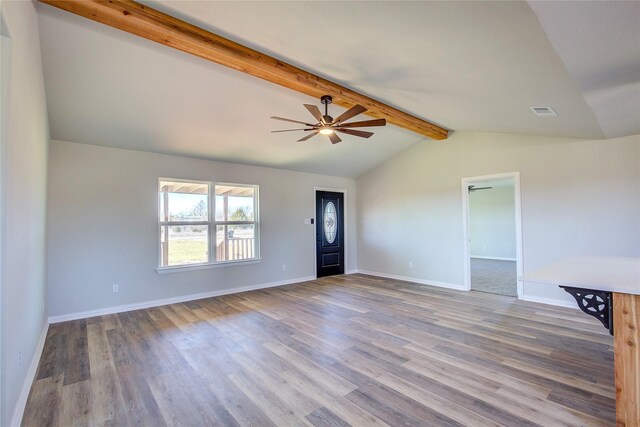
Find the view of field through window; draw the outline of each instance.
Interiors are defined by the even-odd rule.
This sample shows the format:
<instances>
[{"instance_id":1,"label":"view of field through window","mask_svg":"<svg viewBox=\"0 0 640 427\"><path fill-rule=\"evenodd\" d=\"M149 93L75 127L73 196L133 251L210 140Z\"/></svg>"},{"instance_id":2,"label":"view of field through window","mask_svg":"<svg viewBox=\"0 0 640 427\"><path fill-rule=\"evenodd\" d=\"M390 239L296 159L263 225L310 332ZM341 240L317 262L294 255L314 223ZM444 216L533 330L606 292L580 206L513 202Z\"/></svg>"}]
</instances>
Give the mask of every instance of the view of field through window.
<instances>
[{"instance_id":1,"label":"view of field through window","mask_svg":"<svg viewBox=\"0 0 640 427\"><path fill-rule=\"evenodd\" d=\"M256 258L256 238L255 187L224 185L215 185L213 225L209 213L209 197L210 185L205 183L160 181L160 214L161 266L175 266L213 262L210 255L210 250L215 251L215 262ZM210 241L215 236L215 247L211 248Z\"/></svg>"},{"instance_id":2,"label":"view of field through window","mask_svg":"<svg viewBox=\"0 0 640 427\"><path fill-rule=\"evenodd\" d=\"M216 261L229 261L255 258L255 234L256 230L255 217L255 189L251 187L240 187L215 185L215 203L216 209L215 213L216 231Z\"/></svg>"}]
</instances>

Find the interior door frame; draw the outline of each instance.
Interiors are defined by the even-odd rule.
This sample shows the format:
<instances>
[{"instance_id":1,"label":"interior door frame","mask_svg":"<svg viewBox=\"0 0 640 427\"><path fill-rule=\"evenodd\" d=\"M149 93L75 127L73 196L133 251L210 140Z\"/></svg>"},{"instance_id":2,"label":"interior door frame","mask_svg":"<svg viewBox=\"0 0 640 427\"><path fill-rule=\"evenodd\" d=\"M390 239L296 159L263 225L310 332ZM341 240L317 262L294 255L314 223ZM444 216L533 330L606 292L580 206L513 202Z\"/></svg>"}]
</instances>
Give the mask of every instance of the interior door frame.
<instances>
[{"instance_id":1,"label":"interior door frame","mask_svg":"<svg viewBox=\"0 0 640 427\"><path fill-rule=\"evenodd\" d=\"M317 191L323 191L339 193L343 193L343 209L344 223L343 230L344 256L344 274L349 274L348 265L348 209L347 205L348 189L339 189L335 188L314 186L313 195L313 215L314 221L313 234L314 256L314 277L317 278L317 261L316 228L318 218L315 218L316 214L316 195Z\"/></svg>"},{"instance_id":2,"label":"interior door frame","mask_svg":"<svg viewBox=\"0 0 640 427\"><path fill-rule=\"evenodd\" d=\"M488 180L509 178L513 178L514 184L515 224L516 271L517 279L517 298L522 300L523 294L523 283L520 279L523 275L522 225L520 173L519 171L504 173L462 178L461 182L462 198L463 222L463 254L464 276L464 289L468 291L471 290L470 253L470 221L469 198L468 186L473 183Z\"/></svg>"}]
</instances>

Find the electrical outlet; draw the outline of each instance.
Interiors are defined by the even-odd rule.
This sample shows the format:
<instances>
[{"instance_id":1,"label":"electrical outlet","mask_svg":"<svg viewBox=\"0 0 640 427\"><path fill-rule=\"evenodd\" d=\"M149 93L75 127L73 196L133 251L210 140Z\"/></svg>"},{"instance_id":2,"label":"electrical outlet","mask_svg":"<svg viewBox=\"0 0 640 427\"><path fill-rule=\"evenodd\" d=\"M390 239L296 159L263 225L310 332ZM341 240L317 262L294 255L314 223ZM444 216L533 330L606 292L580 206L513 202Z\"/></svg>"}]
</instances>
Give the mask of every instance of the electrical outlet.
<instances>
[{"instance_id":1,"label":"electrical outlet","mask_svg":"<svg viewBox=\"0 0 640 427\"><path fill-rule=\"evenodd\" d=\"M413 263L411 262L409 262L409 268L412 269L413 267Z\"/></svg>"},{"instance_id":2,"label":"electrical outlet","mask_svg":"<svg viewBox=\"0 0 640 427\"><path fill-rule=\"evenodd\" d=\"M286 266L287 268L286 264L283 264L282 267L282 271L286 271Z\"/></svg>"},{"instance_id":3,"label":"electrical outlet","mask_svg":"<svg viewBox=\"0 0 640 427\"><path fill-rule=\"evenodd\" d=\"M114 293L118 293L119 291L119 285L117 284L113 284L112 288L112 292Z\"/></svg>"}]
</instances>

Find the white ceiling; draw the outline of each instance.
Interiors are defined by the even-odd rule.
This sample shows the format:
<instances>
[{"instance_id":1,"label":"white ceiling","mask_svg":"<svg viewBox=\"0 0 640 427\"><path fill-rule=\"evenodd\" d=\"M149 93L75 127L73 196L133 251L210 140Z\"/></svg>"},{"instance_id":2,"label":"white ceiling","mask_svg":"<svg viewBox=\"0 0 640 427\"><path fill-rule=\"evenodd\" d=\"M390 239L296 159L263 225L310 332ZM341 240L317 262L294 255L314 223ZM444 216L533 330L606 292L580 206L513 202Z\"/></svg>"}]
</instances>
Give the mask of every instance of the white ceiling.
<instances>
[{"instance_id":1,"label":"white ceiling","mask_svg":"<svg viewBox=\"0 0 640 427\"><path fill-rule=\"evenodd\" d=\"M587 7L584 2L530 4L522 2L145 2L149 5L277 57L451 129L594 138L640 133L640 92L637 85L640 80L640 34L636 24L639 2L604 2L606 7ZM345 136L342 143L332 146L324 136L296 145L297 133L270 134L270 130L287 128L287 123L270 120L271 114L303 120L311 118L301 104L315 101L307 96L53 8L40 3L40 32L52 138L56 139L260 165L325 174L355 177L416 143L440 143L393 126L372 129L377 133L369 140ZM538 119L528 106L551 106L560 116ZM597 37L580 30L583 26L596 29ZM336 106L329 111L336 115L342 110Z\"/></svg>"},{"instance_id":2,"label":"white ceiling","mask_svg":"<svg viewBox=\"0 0 640 427\"><path fill-rule=\"evenodd\" d=\"M640 2L634 1L612 3L607 1L561 1L553 2L538 1L529 3L540 21L554 47L562 59L568 71L580 88L586 101L596 116L598 124L607 138L623 136L640 133Z\"/></svg>"}]
</instances>

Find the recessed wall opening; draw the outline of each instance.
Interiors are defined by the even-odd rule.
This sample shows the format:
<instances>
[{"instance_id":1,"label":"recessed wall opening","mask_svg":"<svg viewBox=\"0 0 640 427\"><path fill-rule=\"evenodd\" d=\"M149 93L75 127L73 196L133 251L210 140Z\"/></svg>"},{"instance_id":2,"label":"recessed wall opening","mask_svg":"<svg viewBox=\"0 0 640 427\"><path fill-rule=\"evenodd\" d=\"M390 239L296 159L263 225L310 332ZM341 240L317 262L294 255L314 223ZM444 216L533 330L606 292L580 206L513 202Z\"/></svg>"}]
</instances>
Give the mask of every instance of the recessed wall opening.
<instances>
[{"instance_id":1,"label":"recessed wall opening","mask_svg":"<svg viewBox=\"0 0 640 427\"><path fill-rule=\"evenodd\" d=\"M463 179L463 186L465 238L465 278L467 289L476 291L515 297L521 296L522 292L518 280L522 270L520 243L520 219L519 174L514 173L489 176L467 178Z\"/></svg>"}]
</instances>

